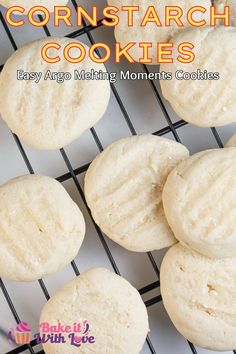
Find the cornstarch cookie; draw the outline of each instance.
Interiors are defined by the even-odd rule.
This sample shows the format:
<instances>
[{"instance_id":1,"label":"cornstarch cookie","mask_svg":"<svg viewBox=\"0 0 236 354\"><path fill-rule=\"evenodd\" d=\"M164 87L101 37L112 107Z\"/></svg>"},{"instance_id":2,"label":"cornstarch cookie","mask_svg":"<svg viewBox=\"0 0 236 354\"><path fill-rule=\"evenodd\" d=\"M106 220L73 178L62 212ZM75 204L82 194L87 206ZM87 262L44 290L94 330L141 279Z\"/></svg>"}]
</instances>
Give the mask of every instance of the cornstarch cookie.
<instances>
[{"instance_id":1,"label":"cornstarch cookie","mask_svg":"<svg viewBox=\"0 0 236 354\"><path fill-rule=\"evenodd\" d=\"M189 156L188 150L182 145L171 140L151 135L144 135L140 136L135 136L122 139L112 144L94 160L89 168L85 177L85 196L95 221L106 235L121 246L131 251L142 252L156 250L170 246L176 242L172 232L166 220L162 204L162 190L167 177L170 172L176 165Z\"/></svg>"},{"instance_id":2,"label":"cornstarch cookie","mask_svg":"<svg viewBox=\"0 0 236 354\"><path fill-rule=\"evenodd\" d=\"M75 79L75 70L80 74L83 70L86 72L92 72L92 70L106 72L105 66L102 64L95 63L87 56L80 64L72 64L63 59L63 51L66 45L77 41L66 38L59 38L49 37L31 43L17 50L6 63L0 76L0 111L3 118L11 130L15 133L26 143L37 149L55 149L60 148L68 144L78 137L87 129L92 127L103 115L108 105L110 94L110 85L108 80L82 80ZM46 54L53 58L58 55L61 57L61 61L52 65L43 60L41 56L41 50L47 42L57 42L61 46L61 50L49 49ZM42 73L40 80L36 83L37 78L30 80L17 79L17 71L21 71L25 73ZM70 73L72 78L60 83L52 79L52 73ZM73 47L70 51L70 56L74 58L78 57L79 50Z\"/></svg>"},{"instance_id":3,"label":"cornstarch cookie","mask_svg":"<svg viewBox=\"0 0 236 354\"><path fill-rule=\"evenodd\" d=\"M190 341L195 344L204 348L217 351L224 351L233 350L236 346L236 301L235 297L236 289L236 258L218 259L209 258L202 255L179 244L177 244L170 249L165 256L161 268L160 280L161 282L161 292L164 305L173 323L179 332Z\"/></svg>"},{"instance_id":4,"label":"cornstarch cookie","mask_svg":"<svg viewBox=\"0 0 236 354\"><path fill-rule=\"evenodd\" d=\"M37 6L43 6L49 10L51 12L53 12L54 8L54 6L63 6L67 5L68 1L69 0L0 0L0 5L5 6L3 7L9 8L13 6L19 6L23 7L26 11L26 14L32 7Z\"/></svg>"},{"instance_id":5,"label":"cornstarch cookie","mask_svg":"<svg viewBox=\"0 0 236 354\"><path fill-rule=\"evenodd\" d=\"M161 86L163 95L170 103L177 114L186 121L202 127L222 126L236 121L236 102L235 98L236 78L236 47L231 45L236 42L236 28L230 27L219 26L215 28L210 27L208 28L186 30L174 37L172 41L176 50L180 42L191 42L195 47L193 50L195 57L194 61L186 65L181 63L176 60L171 64L165 64L161 65L161 71L171 72L173 76L173 80L161 80ZM190 74L193 74L193 79L188 79ZM220 47L215 45L216 42L221 43ZM187 74L186 79L182 78Z\"/></svg>"},{"instance_id":6,"label":"cornstarch cookie","mask_svg":"<svg viewBox=\"0 0 236 354\"><path fill-rule=\"evenodd\" d=\"M120 43L122 48L131 42L144 43L150 43L154 46L148 50L149 57L153 59L153 64L156 64L157 52L156 42L168 42L175 33L183 30L183 28L189 25L186 19L187 11L194 6L201 6L206 8L207 10L205 14L201 14L201 19L203 18L208 23L211 0L182 0L178 1L178 5L183 11L182 21L184 25L184 27L179 27L173 20L170 26L165 26L165 16L166 6L176 6L176 0L164 0L157 2L150 0L108 0L108 5L117 7L120 9L124 6L138 6L139 10L133 13L133 26L128 26L127 16L127 12L123 11L119 11L120 22L115 28L115 33L116 41ZM163 26L161 27L153 23L147 23L146 26L141 26L141 24L149 7L157 5L156 10ZM136 46L129 50L129 52L135 61L139 62L139 59L143 57L143 50L138 46ZM199 20L199 13L194 16L194 20Z\"/></svg>"},{"instance_id":7,"label":"cornstarch cookie","mask_svg":"<svg viewBox=\"0 0 236 354\"><path fill-rule=\"evenodd\" d=\"M232 147L236 147L236 134L232 136L226 144L225 147L228 148Z\"/></svg>"},{"instance_id":8,"label":"cornstarch cookie","mask_svg":"<svg viewBox=\"0 0 236 354\"><path fill-rule=\"evenodd\" d=\"M83 216L79 208L72 200L61 184L52 178L36 175L28 175L13 179L0 187L0 198L1 202L0 209L0 277L15 281L31 281L39 279L58 271L70 263L77 254L83 240L85 232L85 224Z\"/></svg>"},{"instance_id":9,"label":"cornstarch cookie","mask_svg":"<svg viewBox=\"0 0 236 354\"><path fill-rule=\"evenodd\" d=\"M61 353L74 354L78 352L82 354L94 353L99 354L122 354L126 353L133 354L138 354L141 350L149 330L147 310L138 292L128 281L117 275L103 268L96 268L83 273L56 293L43 308L39 324L48 323L55 326L59 323L73 326L74 323L82 322L86 321L87 325L85 330L89 332L88 336L92 339L91 342L83 343L82 334L76 332L77 342L82 345L78 348L70 344L70 339L67 343L59 344L47 343L43 345L46 354L59 354ZM43 329L41 325L40 327L42 335Z\"/></svg>"},{"instance_id":10,"label":"cornstarch cookie","mask_svg":"<svg viewBox=\"0 0 236 354\"><path fill-rule=\"evenodd\" d=\"M223 149L209 150L194 155L177 166L169 175L163 191L163 204L167 220L173 231L175 236L180 242L209 257L220 257L220 258L236 256L236 226L235 222L236 218L236 176L235 172L236 166L236 148Z\"/></svg>"}]
</instances>

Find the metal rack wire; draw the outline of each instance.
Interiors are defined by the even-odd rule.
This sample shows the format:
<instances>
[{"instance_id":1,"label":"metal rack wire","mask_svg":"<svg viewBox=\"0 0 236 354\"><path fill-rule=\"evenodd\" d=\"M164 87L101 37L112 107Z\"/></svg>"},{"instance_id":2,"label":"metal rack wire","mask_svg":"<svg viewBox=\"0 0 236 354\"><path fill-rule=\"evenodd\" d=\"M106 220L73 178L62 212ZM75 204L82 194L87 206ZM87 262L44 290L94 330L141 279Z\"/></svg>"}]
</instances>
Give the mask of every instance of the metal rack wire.
<instances>
[{"instance_id":1,"label":"metal rack wire","mask_svg":"<svg viewBox=\"0 0 236 354\"><path fill-rule=\"evenodd\" d=\"M72 164L65 150L61 148L60 153L68 172L58 177L57 180L62 183L72 178L74 184L77 189L84 204L93 222L98 237L105 251L111 265L115 273L120 274L120 271L115 261L112 253L101 231L93 220L85 199L83 191L78 178L79 175L87 171L89 163L73 169ZM169 114L154 82L150 80L148 80L154 96L157 101L166 120L166 126L152 134L163 136L171 132L176 141L181 142L178 132L178 129L188 124L182 120L173 123ZM133 122L130 117L120 96L115 84L111 84L112 91L121 111L123 117L132 135L136 135L136 130ZM159 278L159 269L151 252L147 252L147 256L156 275L156 281L155 281L138 290L141 295L147 294L153 290L158 289L160 285ZM102 26L101 19L95 28L83 21L83 27L67 35L70 38L78 38L85 33L91 45L95 43L93 35L93 31ZM19 323L21 320L7 289L3 281L0 278L0 287L16 323ZM34 171L32 165L23 147L19 138L13 134L14 139L24 161L29 173L33 175ZM22 345L8 352L12 354L23 353L26 349L31 353L44 353L42 350L38 352L36 348L37 344L36 341L32 341L29 345ZM14 50L17 50L17 46L11 31L0 11L0 21ZM104 149L100 138L95 129L93 128L89 130L100 152ZM160 295L156 295L144 303L148 307L153 306L162 300ZM43 280L39 280L39 285L47 301L51 297ZM219 147L224 147L216 128L211 128L212 133ZM147 337L147 343L151 354L156 354L156 349L153 345L149 337ZM71 265L76 276L80 274L79 270L74 260ZM190 348L193 354L197 354L197 350L193 344L188 342ZM43 26L46 36L50 36L50 32L47 26ZM142 65L142 70L149 74L149 70L146 65ZM76 0L71 0L75 10L77 6ZM3 66L0 69L2 70Z\"/></svg>"}]
</instances>

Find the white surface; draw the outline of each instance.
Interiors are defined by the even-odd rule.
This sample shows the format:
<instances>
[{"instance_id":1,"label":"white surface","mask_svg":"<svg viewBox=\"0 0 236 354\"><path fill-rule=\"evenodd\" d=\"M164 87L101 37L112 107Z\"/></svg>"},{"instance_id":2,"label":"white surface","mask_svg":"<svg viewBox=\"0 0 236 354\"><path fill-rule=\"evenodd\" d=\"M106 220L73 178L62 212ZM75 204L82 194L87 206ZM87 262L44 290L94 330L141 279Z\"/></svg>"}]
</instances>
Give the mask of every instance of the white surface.
<instances>
[{"instance_id":1,"label":"white surface","mask_svg":"<svg viewBox=\"0 0 236 354\"><path fill-rule=\"evenodd\" d=\"M145 81L134 82L130 81L117 82L116 87L137 133L149 133L157 131L167 126L165 118L154 95L149 83ZM175 330L163 308L162 302L152 306L148 310L150 318L151 340L158 354L191 354L191 351L185 339ZM63 184L81 208L86 218L87 231L84 243L76 261L80 271L96 266L112 268L81 198L72 179ZM46 300L38 283L37 282L29 284L4 281L21 319L28 322L36 332L41 309ZM158 279L146 254L137 254L128 252L106 239L122 275L138 289ZM24 162L10 132L0 119L0 184L11 178L28 172ZM97 133L104 147L115 140L131 134L114 96L112 95L108 109L104 117L95 127ZM60 152L40 152L23 146L36 173L46 174L55 178L68 171ZM77 140L65 149L74 169L91 161L99 152L90 131L87 131ZM177 130L182 141L189 148L192 153L208 148L218 147L215 139L210 129L203 129L187 125ZM75 276L71 266L44 280L51 295ZM43 29L26 26L25 27L11 30L18 47L31 40L45 36ZM3 296L0 291L0 327L6 330L15 326L15 322ZM0 23L0 64L4 64L5 59L14 51ZM100 28L91 32L96 40L102 40L114 45L113 30L108 28ZM142 67L138 65L129 65L123 62L118 69L111 61L107 66L109 71L115 71L119 69L129 69L135 71L141 71ZM224 143L236 130L236 125L229 126L217 129ZM13 348L0 335L0 354L5 353ZM74 30L66 28L54 29L53 26L49 26L52 35L64 35ZM147 300L159 294L159 288L145 295L143 299ZM159 266L164 252L153 252L154 256ZM179 120L167 104L171 118L173 122ZM93 4L101 7L106 4L104 0L95 0ZM146 345L141 354L151 353ZM88 43L87 37L84 35L79 39ZM205 350L197 349L199 354L207 354ZM80 175L78 179L83 184L84 175ZM80 1L88 7L89 1ZM165 136L173 139L171 132ZM156 66L152 67L152 71L157 70ZM160 85L156 83L158 90Z\"/></svg>"}]
</instances>

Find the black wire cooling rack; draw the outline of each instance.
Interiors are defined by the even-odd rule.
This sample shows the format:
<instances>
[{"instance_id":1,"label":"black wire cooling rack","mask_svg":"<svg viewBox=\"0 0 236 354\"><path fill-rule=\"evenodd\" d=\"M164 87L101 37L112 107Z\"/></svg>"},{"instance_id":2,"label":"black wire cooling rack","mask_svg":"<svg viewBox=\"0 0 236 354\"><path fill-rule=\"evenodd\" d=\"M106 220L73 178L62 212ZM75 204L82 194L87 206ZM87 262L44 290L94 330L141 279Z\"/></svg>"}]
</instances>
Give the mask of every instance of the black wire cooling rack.
<instances>
[{"instance_id":1,"label":"black wire cooling rack","mask_svg":"<svg viewBox=\"0 0 236 354\"><path fill-rule=\"evenodd\" d=\"M84 194L78 178L79 175L87 171L89 163L74 169L64 149L60 149L60 153L68 169L68 173L61 175L56 179L61 183L66 181L72 179L89 214L96 230L97 235L105 251L109 261L115 273L120 274L119 269L114 259L111 251L101 231L92 218L91 214L85 200ZM162 136L171 133L177 142L181 142L177 129L189 124L182 120L173 123L162 99L154 82L149 79L149 84L165 118L166 122L166 127L152 133L155 135ZM77 38L82 35L86 35L91 45L95 43L93 35L93 31L102 26L102 18L98 23L97 28L87 24L84 19L83 26L77 30L67 35L70 38ZM123 117L132 135L136 135L136 129L128 114L124 104L116 88L115 84L111 84L112 91L121 111ZM156 275L156 281L149 284L139 290L139 294L143 295L159 288L160 284L159 279L159 270L155 260L151 252L148 252L147 255ZM3 281L0 278L0 285L2 292L16 323L19 323L21 320L7 289ZM32 354L44 354L43 350L37 350L37 344L35 340L28 345L21 345L5 354L15 354L22 353L27 350ZM29 173L34 175L34 171L30 161L23 147L19 138L13 133L14 139L21 154ZM0 20L11 44L14 50L17 50L16 42L8 25L5 20L3 15L0 10ZM93 138L100 152L103 151L103 146L99 137L95 129L91 128L90 130ZM162 301L161 296L158 295L145 302L147 308ZM47 301L51 298L43 280L38 280L39 284ZM219 147L224 147L216 128L211 128L211 131ZM147 337L147 344L151 354L155 354L156 350L149 337ZM72 260L71 265L76 276L80 274L79 270L75 262ZM193 344L188 341L188 344L193 354L197 354L197 350ZM44 25L44 31L47 37L51 35L48 27ZM149 73L149 68L145 65L141 65L144 72ZM70 0L76 10L77 5L76 0ZM0 68L0 72L3 68L3 64ZM41 15L38 19L42 20ZM232 352L236 354L236 350Z\"/></svg>"}]
</instances>

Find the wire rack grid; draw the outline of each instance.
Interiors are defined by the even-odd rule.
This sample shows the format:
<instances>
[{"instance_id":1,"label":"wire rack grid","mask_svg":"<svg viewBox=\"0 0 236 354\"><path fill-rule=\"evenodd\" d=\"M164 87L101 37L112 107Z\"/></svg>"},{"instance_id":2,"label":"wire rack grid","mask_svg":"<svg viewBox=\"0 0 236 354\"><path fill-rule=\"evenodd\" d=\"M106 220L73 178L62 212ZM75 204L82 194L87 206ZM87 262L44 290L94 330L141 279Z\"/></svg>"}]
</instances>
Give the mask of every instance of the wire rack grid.
<instances>
[{"instance_id":1,"label":"wire rack grid","mask_svg":"<svg viewBox=\"0 0 236 354\"><path fill-rule=\"evenodd\" d=\"M61 149L59 153L66 167L67 171L56 178L61 184L71 180L79 194L81 203L83 203L86 210L96 231L96 236L101 244L111 267L115 273L120 274L122 273L118 265L109 243L93 220L86 202L80 178L88 169L90 162L83 164L76 168L74 168L66 149ZM148 84L150 90L149 95L152 95L155 100L158 104L160 113L164 118L165 123L163 127L153 132L147 127L148 131L156 135L163 136L167 136L179 142L183 142L179 132L182 128L190 126L182 120L178 120L173 121L172 112L170 108L162 97L159 88L158 83L150 80ZM138 289L141 295L146 298L145 303L148 309L161 303L161 296L159 290L159 263L153 253L149 252L146 256L149 263L155 276L152 282L150 282ZM135 128L135 118L130 116L125 101L121 96L116 84L111 84L111 89L113 94L113 98L119 107L120 117L127 127L130 135L135 135L140 132ZM71 38L86 38L89 44L96 44L95 31L102 27L102 20L100 20L97 27L92 27L83 20L83 26L74 30L65 36ZM0 285L3 296L16 323L19 323L22 319L11 296L5 281L0 279ZM16 347L7 352L0 349L0 353L10 353L14 354L21 353L44 353L42 349L37 345L36 341L32 341L29 345L24 345ZM12 134L13 138L26 166L28 173L33 174L34 169L27 150L16 135ZM14 31L9 27L4 18L3 9L0 9L0 22L10 44L14 51L18 49ZM152 338L148 336L146 342L144 353L153 353L167 354L168 350L164 351L159 348L155 340L155 333L151 327ZM217 129L211 127L210 132L214 140L216 146L223 147L221 136L225 136L229 135L229 131L220 133ZM105 148L100 135L95 128L91 128L90 133L92 138L100 152ZM38 281L39 286L46 301L50 298L50 293L44 279ZM202 353L202 349L196 347L191 343L187 341L184 353ZM70 265L75 277L80 274L79 268L75 259ZM145 65L137 65L141 71L149 73L151 69ZM49 26L43 26L44 35L51 36L51 31ZM72 0L70 5L74 11L78 5L75 0ZM6 333L2 329L3 337ZM40 16L38 20L43 20ZM4 63L0 68L2 70ZM196 139L198 137L194 134Z\"/></svg>"}]
</instances>

